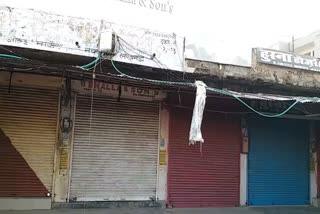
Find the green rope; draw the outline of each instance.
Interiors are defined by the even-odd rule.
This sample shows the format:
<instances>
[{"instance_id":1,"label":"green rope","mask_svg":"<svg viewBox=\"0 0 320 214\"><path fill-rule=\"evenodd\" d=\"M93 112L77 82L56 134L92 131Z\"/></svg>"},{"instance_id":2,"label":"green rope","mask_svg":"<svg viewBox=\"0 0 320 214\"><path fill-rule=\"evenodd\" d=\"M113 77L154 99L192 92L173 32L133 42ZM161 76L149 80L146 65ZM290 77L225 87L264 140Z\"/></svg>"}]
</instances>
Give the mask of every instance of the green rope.
<instances>
[{"instance_id":1,"label":"green rope","mask_svg":"<svg viewBox=\"0 0 320 214\"><path fill-rule=\"evenodd\" d=\"M97 57L96 59L89 63L78 67L85 69L86 69L91 66L98 62L98 60L101 58Z\"/></svg>"},{"instance_id":2,"label":"green rope","mask_svg":"<svg viewBox=\"0 0 320 214\"><path fill-rule=\"evenodd\" d=\"M154 83L166 84L171 85L181 85L190 86L194 86L194 84L193 83L183 82L174 82L170 81L156 80L144 78L134 77L126 74L120 71L115 65L113 60L111 60L112 65L115 70L120 74L123 76L127 77L128 78L137 80L142 81L146 81Z\"/></svg>"},{"instance_id":3,"label":"green rope","mask_svg":"<svg viewBox=\"0 0 320 214\"><path fill-rule=\"evenodd\" d=\"M241 103L252 111L260 115L261 116L272 118L280 117L284 115L289 111L296 105L301 101L299 100L297 100L285 110L283 112L276 114L268 114L262 113L258 111L253 108L240 98L237 96L231 93L224 90L217 89L215 88L207 87L207 89L212 91L216 92L233 97L239 101Z\"/></svg>"},{"instance_id":4,"label":"green rope","mask_svg":"<svg viewBox=\"0 0 320 214\"><path fill-rule=\"evenodd\" d=\"M258 111L253 108L240 98L237 96L227 91L215 88L209 87L207 86L206 88L211 91L225 95L230 96L236 99L237 100L252 111L257 114L264 117L273 118L280 117L284 115L289 111L296 105L301 101L299 100L297 100L285 110L283 112L276 114L268 114L262 113ZM115 65L112 59L111 61L112 65L115 70L120 74L125 77L137 80L146 81L157 83L172 85L179 85L192 86L196 86L192 83L178 82L167 81L155 80L143 78L134 77L126 74L120 71Z\"/></svg>"},{"instance_id":5,"label":"green rope","mask_svg":"<svg viewBox=\"0 0 320 214\"><path fill-rule=\"evenodd\" d=\"M19 56L7 54L0 54L0 57L6 58L19 59L27 59Z\"/></svg>"}]
</instances>

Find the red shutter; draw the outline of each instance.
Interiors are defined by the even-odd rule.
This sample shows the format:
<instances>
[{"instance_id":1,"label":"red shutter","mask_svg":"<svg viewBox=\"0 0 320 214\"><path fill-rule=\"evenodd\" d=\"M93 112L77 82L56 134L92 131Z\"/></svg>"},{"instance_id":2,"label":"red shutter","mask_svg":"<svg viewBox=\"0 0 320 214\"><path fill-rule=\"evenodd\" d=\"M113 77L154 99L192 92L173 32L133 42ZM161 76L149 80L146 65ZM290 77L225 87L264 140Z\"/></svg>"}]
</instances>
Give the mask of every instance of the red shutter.
<instances>
[{"instance_id":1,"label":"red shutter","mask_svg":"<svg viewBox=\"0 0 320 214\"><path fill-rule=\"evenodd\" d=\"M47 197L48 190L46 188L42 183L35 173L29 166L25 160L22 156L14 147L11 143L9 138L4 135L0 128L0 197L23 197L27 196L32 197Z\"/></svg>"},{"instance_id":2,"label":"red shutter","mask_svg":"<svg viewBox=\"0 0 320 214\"><path fill-rule=\"evenodd\" d=\"M168 207L194 207L239 206L240 184L240 154L241 138L240 119L227 119L229 118L205 113L202 126L202 133L205 141L201 149L199 145L189 146L188 141L191 118L191 111L179 109L172 109L170 116L169 151L168 197Z\"/></svg>"},{"instance_id":3,"label":"red shutter","mask_svg":"<svg viewBox=\"0 0 320 214\"><path fill-rule=\"evenodd\" d=\"M319 198L320 196L320 146L318 143L317 148L317 166L316 164L317 168L317 174L316 172L317 178L317 198Z\"/></svg>"}]
</instances>

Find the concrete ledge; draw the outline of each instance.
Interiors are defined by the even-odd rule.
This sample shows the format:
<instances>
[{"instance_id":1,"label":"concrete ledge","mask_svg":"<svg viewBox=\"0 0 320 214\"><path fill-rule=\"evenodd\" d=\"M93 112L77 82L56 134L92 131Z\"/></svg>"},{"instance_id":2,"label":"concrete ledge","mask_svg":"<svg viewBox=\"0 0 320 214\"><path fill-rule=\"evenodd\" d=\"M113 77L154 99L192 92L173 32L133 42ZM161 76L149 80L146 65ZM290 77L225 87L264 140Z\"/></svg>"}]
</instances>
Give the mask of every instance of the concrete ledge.
<instances>
[{"instance_id":1,"label":"concrete ledge","mask_svg":"<svg viewBox=\"0 0 320 214\"><path fill-rule=\"evenodd\" d=\"M67 203L61 202L53 202L52 204L52 208L54 209L77 208L82 208L80 209L87 208L144 208L148 207L157 208L165 208L166 204L165 201L113 201L107 201L105 202L71 202Z\"/></svg>"},{"instance_id":2,"label":"concrete ledge","mask_svg":"<svg viewBox=\"0 0 320 214\"><path fill-rule=\"evenodd\" d=\"M0 198L0 210L30 210L43 209L51 209L51 198Z\"/></svg>"},{"instance_id":3,"label":"concrete ledge","mask_svg":"<svg viewBox=\"0 0 320 214\"><path fill-rule=\"evenodd\" d=\"M318 208L320 207L320 198L312 198L312 202L311 200L312 204L311 205Z\"/></svg>"}]
</instances>

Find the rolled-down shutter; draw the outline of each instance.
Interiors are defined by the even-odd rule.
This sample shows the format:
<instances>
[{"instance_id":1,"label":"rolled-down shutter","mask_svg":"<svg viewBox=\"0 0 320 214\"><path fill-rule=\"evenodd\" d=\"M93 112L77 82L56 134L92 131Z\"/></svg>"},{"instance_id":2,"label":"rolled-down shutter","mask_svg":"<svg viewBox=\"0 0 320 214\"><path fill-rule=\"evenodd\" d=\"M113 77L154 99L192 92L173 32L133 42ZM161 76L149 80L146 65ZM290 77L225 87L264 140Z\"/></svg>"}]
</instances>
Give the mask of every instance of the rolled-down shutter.
<instances>
[{"instance_id":1,"label":"rolled-down shutter","mask_svg":"<svg viewBox=\"0 0 320 214\"><path fill-rule=\"evenodd\" d=\"M10 151L11 155L17 155L16 160L21 160L14 163L8 163L10 167L8 174L0 174L0 180L3 186L7 186L9 192L15 196L45 196L45 193L39 195L39 191L34 192L33 190L42 188L37 186L32 187L32 185L44 185L50 193L52 189L52 183L54 160L54 148L56 141L56 133L59 93L56 91L12 87L9 93L7 86L0 89L0 127L9 139L12 142L6 146ZM33 178L29 176L22 179L15 176L22 176L17 173L10 172L19 171L21 166L27 175L37 176L37 178ZM9 174L15 177L8 178ZM33 172L27 172L27 170L33 170ZM10 185L17 190L11 189ZM35 181L39 178L41 182ZM15 148L8 148L12 145ZM29 166L32 169L25 169ZM20 185L21 188L16 188ZM21 155L23 157L17 157ZM13 181L18 183L12 183Z\"/></svg>"},{"instance_id":2,"label":"rolled-down shutter","mask_svg":"<svg viewBox=\"0 0 320 214\"><path fill-rule=\"evenodd\" d=\"M249 138L248 173L248 205L302 205L309 204L309 147L308 124L301 120L269 119L250 120L249 127Z\"/></svg>"},{"instance_id":3,"label":"rolled-down shutter","mask_svg":"<svg viewBox=\"0 0 320 214\"><path fill-rule=\"evenodd\" d=\"M90 117L91 97L78 96L77 100L75 126L73 149L71 191L71 200L84 201L138 200L149 200L155 197L156 193L157 160L158 142L158 121L159 113L158 104L144 102L124 100L117 102L118 100L101 97L94 97L92 112L91 129L90 128Z\"/></svg>"},{"instance_id":4,"label":"rolled-down shutter","mask_svg":"<svg viewBox=\"0 0 320 214\"><path fill-rule=\"evenodd\" d=\"M204 114L202 129L204 141L202 148L198 145L188 145L188 140L192 114L191 111L186 111L182 109L172 109L170 116L169 153L169 177L168 181L169 201L169 206L176 207L198 207L221 206L239 206L240 168L240 151L241 139L240 124L239 120L233 120L223 117L219 117L213 114Z\"/></svg>"}]
</instances>

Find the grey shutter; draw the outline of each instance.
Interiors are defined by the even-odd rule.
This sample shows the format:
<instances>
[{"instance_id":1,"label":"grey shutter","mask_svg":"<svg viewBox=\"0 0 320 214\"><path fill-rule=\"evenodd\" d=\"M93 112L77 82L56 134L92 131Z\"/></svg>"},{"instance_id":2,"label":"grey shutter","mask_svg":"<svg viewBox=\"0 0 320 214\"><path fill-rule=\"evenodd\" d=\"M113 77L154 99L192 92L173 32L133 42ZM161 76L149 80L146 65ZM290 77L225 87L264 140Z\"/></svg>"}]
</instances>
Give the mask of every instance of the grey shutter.
<instances>
[{"instance_id":1,"label":"grey shutter","mask_svg":"<svg viewBox=\"0 0 320 214\"><path fill-rule=\"evenodd\" d=\"M72 164L71 183L71 192L70 196L71 200L84 201L103 201L126 200L149 200L156 195L157 159L158 145L159 108L157 103L125 100L117 101L118 100L101 97L94 97L91 130L89 134L91 98L84 96L78 96L77 100Z\"/></svg>"}]
</instances>

